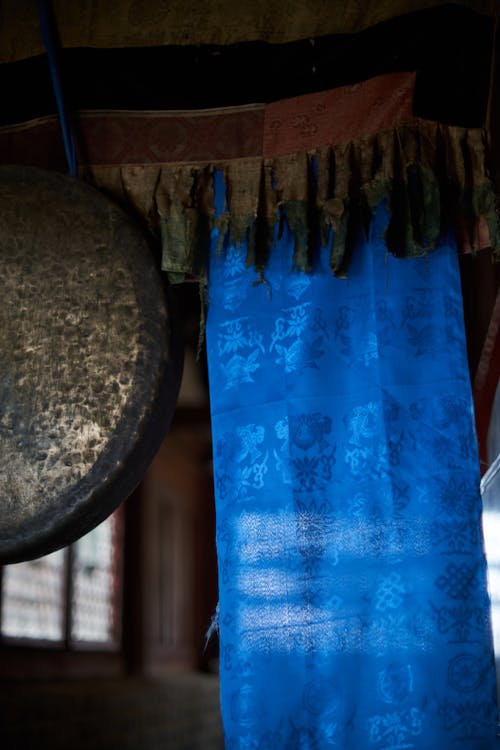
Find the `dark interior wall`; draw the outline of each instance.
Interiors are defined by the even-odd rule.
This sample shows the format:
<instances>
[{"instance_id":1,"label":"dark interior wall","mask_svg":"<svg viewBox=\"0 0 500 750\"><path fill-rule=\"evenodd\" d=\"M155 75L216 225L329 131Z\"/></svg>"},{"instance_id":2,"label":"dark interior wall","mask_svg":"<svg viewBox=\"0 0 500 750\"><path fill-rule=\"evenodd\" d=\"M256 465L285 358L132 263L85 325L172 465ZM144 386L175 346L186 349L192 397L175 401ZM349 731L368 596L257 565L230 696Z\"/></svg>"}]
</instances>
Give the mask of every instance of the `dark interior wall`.
<instances>
[{"instance_id":1,"label":"dark interior wall","mask_svg":"<svg viewBox=\"0 0 500 750\"><path fill-rule=\"evenodd\" d=\"M206 410L178 410L168 435L139 488L127 504L130 515L128 557L126 575L126 617L132 618L134 622L126 622L126 651L129 669L139 674L160 674L173 668L208 670L214 654L213 647L205 650L205 636L217 603L217 568L215 548L215 521L211 467L210 423Z\"/></svg>"}]
</instances>

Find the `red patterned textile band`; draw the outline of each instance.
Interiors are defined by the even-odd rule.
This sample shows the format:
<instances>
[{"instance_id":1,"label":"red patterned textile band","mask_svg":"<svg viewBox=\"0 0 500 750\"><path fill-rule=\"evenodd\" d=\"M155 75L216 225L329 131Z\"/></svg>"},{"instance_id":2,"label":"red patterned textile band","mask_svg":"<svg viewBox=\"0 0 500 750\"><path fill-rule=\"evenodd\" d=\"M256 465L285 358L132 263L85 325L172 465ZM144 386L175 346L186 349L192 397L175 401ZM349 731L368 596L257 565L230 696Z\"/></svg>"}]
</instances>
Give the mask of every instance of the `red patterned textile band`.
<instances>
[{"instance_id":1,"label":"red patterned textile band","mask_svg":"<svg viewBox=\"0 0 500 750\"><path fill-rule=\"evenodd\" d=\"M263 145L263 157L270 158L299 152L310 151L319 147L347 142L388 129L413 117L413 98L416 74L404 72L388 74L372 78L361 83L275 102L265 107Z\"/></svg>"},{"instance_id":2,"label":"red patterned textile band","mask_svg":"<svg viewBox=\"0 0 500 750\"><path fill-rule=\"evenodd\" d=\"M264 116L264 105L251 105L242 107L213 110L160 112L154 111L89 111L78 113L76 120L79 150L79 161L81 165L115 166L180 162L221 161L262 154L262 139ZM28 164L48 168L64 168L65 159L57 117L53 116L17 125L0 128L0 163Z\"/></svg>"}]
</instances>

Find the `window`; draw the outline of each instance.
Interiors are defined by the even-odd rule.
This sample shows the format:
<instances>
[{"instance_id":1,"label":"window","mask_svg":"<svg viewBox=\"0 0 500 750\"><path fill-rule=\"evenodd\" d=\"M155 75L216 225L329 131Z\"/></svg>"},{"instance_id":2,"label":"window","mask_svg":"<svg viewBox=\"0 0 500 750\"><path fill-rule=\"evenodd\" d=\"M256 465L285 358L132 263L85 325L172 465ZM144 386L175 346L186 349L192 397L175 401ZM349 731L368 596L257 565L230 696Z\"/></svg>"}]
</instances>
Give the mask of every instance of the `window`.
<instances>
[{"instance_id":1,"label":"window","mask_svg":"<svg viewBox=\"0 0 500 750\"><path fill-rule=\"evenodd\" d=\"M1 636L57 642L64 641L64 583L67 552L61 550L39 559L5 567L2 582Z\"/></svg>"},{"instance_id":2,"label":"window","mask_svg":"<svg viewBox=\"0 0 500 750\"><path fill-rule=\"evenodd\" d=\"M114 514L88 534L69 547L38 559L7 566L3 569L0 605L0 633L3 640L66 647L72 649L91 647L119 649L121 635L122 565L123 557L123 513L120 507Z\"/></svg>"},{"instance_id":3,"label":"window","mask_svg":"<svg viewBox=\"0 0 500 750\"><path fill-rule=\"evenodd\" d=\"M500 550L498 542L500 535L500 452L496 459L483 477L481 484L483 503L483 523L485 547L488 564L488 578L492 609L492 620L495 651L496 657L500 659Z\"/></svg>"},{"instance_id":4,"label":"window","mask_svg":"<svg viewBox=\"0 0 500 750\"><path fill-rule=\"evenodd\" d=\"M487 454L489 467L483 476L481 482L481 491L483 502L483 524L485 547L488 564L488 573L489 589L492 606L492 619L494 643L496 658L500 660L500 549L499 545L500 533L500 381L497 386L490 418L490 424L488 432L488 449Z\"/></svg>"}]
</instances>

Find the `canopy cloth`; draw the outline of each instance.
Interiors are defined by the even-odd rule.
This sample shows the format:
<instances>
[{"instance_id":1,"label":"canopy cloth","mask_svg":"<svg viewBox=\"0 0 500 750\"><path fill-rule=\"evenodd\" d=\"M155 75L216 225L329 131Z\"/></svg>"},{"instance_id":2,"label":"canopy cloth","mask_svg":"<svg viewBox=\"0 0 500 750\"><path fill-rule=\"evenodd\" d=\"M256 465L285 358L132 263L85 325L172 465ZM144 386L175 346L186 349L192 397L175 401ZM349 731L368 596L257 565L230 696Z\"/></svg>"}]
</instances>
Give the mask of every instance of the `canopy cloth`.
<instances>
[{"instance_id":1,"label":"canopy cloth","mask_svg":"<svg viewBox=\"0 0 500 750\"><path fill-rule=\"evenodd\" d=\"M77 3L60 0L52 0L63 47L146 47L164 45L220 45L257 40L279 43L337 33L346 34L358 32L368 27L398 16L412 12L451 4L445 0L292 0L285 3L279 0L209 0L202 3L191 0L171 0L165 3L154 0L81 0ZM3 0L0 18L0 62L8 62L42 54L44 50L40 37L36 4L29 0ZM497 8L497 0L454 0L453 4L463 6L487 15L493 15Z\"/></svg>"},{"instance_id":2,"label":"canopy cloth","mask_svg":"<svg viewBox=\"0 0 500 750\"><path fill-rule=\"evenodd\" d=\"M489 247L500 254L500 233L493 189L489 178L484 132L480 129L450 126L412 116L415 73L393 73L371 78L361 83L262 105L184 112L86 112L76 122L84 155L80 175L128 207L163 238L163 267L173 281L205 277L211 227L217 224L222 242L227 234L235 245L245 244L248 262L264 273L271 246L275 243L274 227L286 219L294 237L293 267L309 271L312 251L319 240L329 246L331 268L338 275L346 275L359 227L369 228L377 203L386 198L391 219L384 234L389 251L402 256L423 255L436 246L444 227L454 226L462 253ZM63 161L58 125L54 117L0 128L0 162L53 165L55 153ZM215 218L213 170L223 171L227 186L227 199L223 212Z\"/></svg>"}]
</instances>

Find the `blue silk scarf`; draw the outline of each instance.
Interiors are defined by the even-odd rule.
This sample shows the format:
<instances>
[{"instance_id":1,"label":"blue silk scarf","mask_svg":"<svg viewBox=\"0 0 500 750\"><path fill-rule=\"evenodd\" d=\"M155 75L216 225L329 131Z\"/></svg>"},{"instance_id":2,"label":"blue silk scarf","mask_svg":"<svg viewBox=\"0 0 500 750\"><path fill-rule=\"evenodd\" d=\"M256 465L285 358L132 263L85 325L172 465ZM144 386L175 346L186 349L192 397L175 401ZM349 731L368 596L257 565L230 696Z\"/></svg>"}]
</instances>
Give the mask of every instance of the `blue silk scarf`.
<instances>
[{"instance_id":1,"label":"blue silk scarf","mask_svg":"<svg viewBox=\"0 0 500 750\"><path fill-rule=\"evenodd\" d=\"M215 229L209 272L207 339L213 433L219 570L221 703L227 750L407 750L491 750L496 745L496 684L481 519L478 461L465 342L458 263L452 239L426 257L402 260L388 254L381 237L388 214L381 206L369 240L360 239L346 280L332 277L326 252L318 251L311 275L292 271L293 241L285 222L261 284L245 262L245 249L228 246L218 253Z\"/></svg>"}]
</instances>

